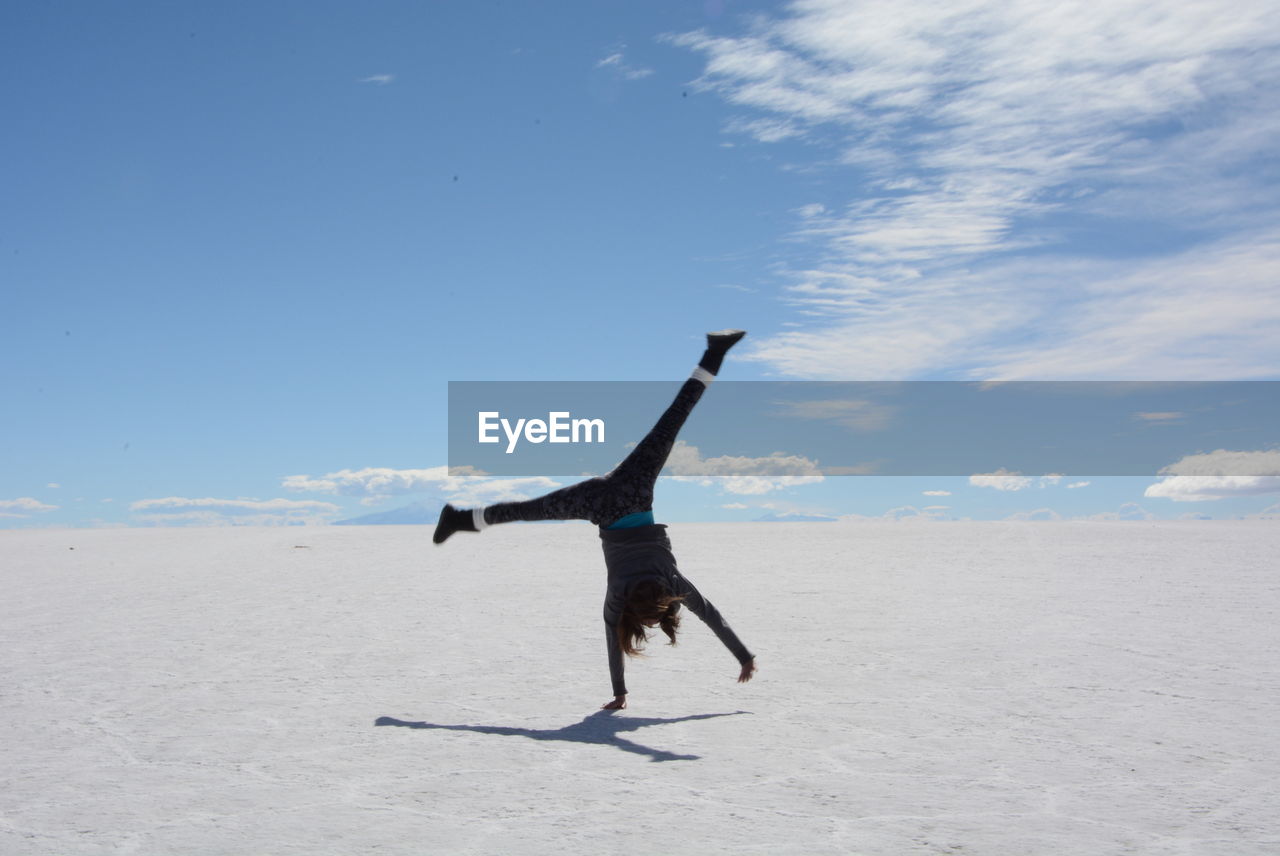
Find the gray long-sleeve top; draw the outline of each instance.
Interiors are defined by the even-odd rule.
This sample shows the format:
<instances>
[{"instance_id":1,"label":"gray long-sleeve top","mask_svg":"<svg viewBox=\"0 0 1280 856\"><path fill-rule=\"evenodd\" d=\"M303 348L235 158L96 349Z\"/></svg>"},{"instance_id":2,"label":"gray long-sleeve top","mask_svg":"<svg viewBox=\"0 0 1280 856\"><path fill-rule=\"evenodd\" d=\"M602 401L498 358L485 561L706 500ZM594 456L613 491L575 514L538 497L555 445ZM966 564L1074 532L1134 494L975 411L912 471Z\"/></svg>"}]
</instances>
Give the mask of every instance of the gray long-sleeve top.
<instances>
[{"instance_id":1,"label":"gray long-sleeve top","mask_svg":"<svg viewBox=\"0 0 1280 856\"><path fill-rule=\"evenodd\" d=\"M725 621L719 612L679 571L663 523L645 526L613 530L601 528L599 532L608 573L607 589L603 611L607 637L608 657L614 696L625 695L623 654L617 637L616 628L629 591L640 579L655 578L660 579L674 595L683 596L683 603L710 628L743 666L754 657Z\"/></svg>"}]
</instances>

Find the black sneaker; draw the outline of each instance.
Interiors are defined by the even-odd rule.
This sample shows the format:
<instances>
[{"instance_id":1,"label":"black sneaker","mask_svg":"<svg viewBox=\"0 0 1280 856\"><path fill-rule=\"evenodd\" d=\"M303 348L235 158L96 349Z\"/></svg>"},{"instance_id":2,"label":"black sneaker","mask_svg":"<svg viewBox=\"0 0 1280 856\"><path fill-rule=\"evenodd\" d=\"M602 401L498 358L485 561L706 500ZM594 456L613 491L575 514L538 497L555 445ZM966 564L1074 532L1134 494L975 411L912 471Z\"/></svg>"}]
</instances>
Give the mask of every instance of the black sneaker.
<instances>
[{"instance_id":1,"label":"black sneaker","mask_svg":"<svg viewBox=\"0 0 1280 856\"><path fill-rule=\"evenodd\" d=\"M746 335L746 330L729 329L725 330L712 332L706 334L709 349L715 350L721 353L727 352L730 348Z\"/></svg>"},{"instance_id":2,"label":"black sneaker","mask_svg":"<svg viewBox=\"0 0 1280 856\"><path fill-rule=\"evenodd\" d=\"M706 334L707 342L707 347L698 365L713 375L718 375L725 355L730 348L746 335L746 331L730 329Z\"/></svg>"},{"instance_id":3,"label":"black sneaker","mask_svg":"<svg viewBox=\"0 0 1280 856\"><path fill-rule=\"evenodd\" d=\"M458 510L450 504L446 504L441 510L440 517L433 538L434 544L441 544L456 531L476 531L471 510Z\"/></svg>"}]
</instances>

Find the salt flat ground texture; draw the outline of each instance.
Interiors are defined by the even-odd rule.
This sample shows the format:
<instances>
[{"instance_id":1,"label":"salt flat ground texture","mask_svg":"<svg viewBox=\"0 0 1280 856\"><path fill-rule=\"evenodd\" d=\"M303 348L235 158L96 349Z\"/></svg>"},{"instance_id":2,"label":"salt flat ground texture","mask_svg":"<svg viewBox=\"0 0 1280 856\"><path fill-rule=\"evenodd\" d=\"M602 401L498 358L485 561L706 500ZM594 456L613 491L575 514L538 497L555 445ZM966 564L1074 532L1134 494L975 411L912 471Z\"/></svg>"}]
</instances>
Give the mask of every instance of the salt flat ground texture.
<instances>
[{"instance_id":1,"label":"salt flat ground texture","mask_svg":"<svg viewBox=\"0 0 1280 856\"><path fill-rule=\"evenodd\" d=\"M1280 630L1280 526L1264 522L1162 523L735 524L677 525L670 530L682 567L760 656L757 681L736 685L737 663L692 615L681 643L629 666L632 707L613 716L595 710L609 695L600 610L604 576L594 529L585 524L501 526L433 548L426 527L0 532L0 725L0 854L184 853L503 854L639 852L849 854L1280 854Z\"/></svg>"}]
</instances>

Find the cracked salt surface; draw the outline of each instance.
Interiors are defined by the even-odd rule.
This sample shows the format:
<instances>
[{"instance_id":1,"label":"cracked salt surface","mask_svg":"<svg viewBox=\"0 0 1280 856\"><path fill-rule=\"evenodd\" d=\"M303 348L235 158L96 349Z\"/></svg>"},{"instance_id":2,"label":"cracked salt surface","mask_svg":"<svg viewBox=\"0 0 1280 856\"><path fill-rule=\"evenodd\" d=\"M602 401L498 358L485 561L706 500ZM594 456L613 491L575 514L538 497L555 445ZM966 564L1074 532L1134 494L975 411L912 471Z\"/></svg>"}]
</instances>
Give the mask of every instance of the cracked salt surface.
<instances>
[{"instance_id":1,"label":"cracked salt surface","mask_svg":"<svg viewBox=\"0 0 1280 856\"><path fill-rule=\"evenodd\" d=\"M628 664L631 708L612 715L595 711L610 696L600 618L604 574L594 529L584 524L498 527L433 548L428 527L27 531L0 532L0 708L5 734L0 796L0 851L6 854L205 853L566 853L677 847L685 853L907 854L1270 854L1280 852L1276 781L1280 781L1279 526L1267 522L675 524L670 531L682 567L760 657L756 681L736 685L737 663L692 615L680 645Z\"/></svg>"}]
</instances>

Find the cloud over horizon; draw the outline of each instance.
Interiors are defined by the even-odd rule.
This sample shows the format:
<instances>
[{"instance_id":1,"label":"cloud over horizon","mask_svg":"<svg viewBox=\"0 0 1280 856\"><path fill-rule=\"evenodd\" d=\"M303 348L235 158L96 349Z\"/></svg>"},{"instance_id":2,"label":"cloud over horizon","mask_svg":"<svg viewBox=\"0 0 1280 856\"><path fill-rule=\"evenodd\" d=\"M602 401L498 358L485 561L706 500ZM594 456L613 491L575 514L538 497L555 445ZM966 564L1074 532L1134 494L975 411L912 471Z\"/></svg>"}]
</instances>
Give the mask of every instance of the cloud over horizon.
<instances>
[{"instance_id":1,"label":"cloud over horizon","mask_svg":"<svg viewBox=\"0 0 1280 856\"><path fill-rule=\"evenodd\" d=\"M362 497L366 505L378 503L392 496L424 493L456 503L472 505L524 500L558 488L562 483L547 477L493 478L467 468L455 468L456 473L451 475L449 466L416 469L368 468L357 470L345 469L314 478L306 474L286 476L281 484L285 490Z\"/></svg>"},{"instance_id":2,"label":"cloud over horizon","mask_svg":"<svg viewBox=\"0 0 1280 856\"><path fill-rule=\"evenodd\" d=\"M0 518L25 518L37 513L45 513L57 510L59 506L44 503L31 497L21 497L11 500L0 500Z\"/></svg>"}]
</instances>

